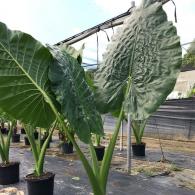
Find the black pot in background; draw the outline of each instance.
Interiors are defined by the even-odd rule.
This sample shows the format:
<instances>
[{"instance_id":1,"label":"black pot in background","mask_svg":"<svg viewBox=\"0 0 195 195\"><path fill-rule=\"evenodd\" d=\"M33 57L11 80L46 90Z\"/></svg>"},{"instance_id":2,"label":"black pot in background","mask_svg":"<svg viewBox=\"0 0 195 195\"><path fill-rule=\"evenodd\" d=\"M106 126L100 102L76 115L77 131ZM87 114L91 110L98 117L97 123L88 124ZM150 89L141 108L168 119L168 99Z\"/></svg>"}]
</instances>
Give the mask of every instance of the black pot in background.
<instances>
[{"instance_id":1,"label":"black pot in background","mask_svg":"<svg viewBox=\"0 0 195 195\"><path fill-rule=\"evenodd\" d=\"M14 127L13 134L17 134L17 128L15 128Z\"/></svg>"},{"instance_id":2,"label":"black pot in background","mask_svg":"<svg viewBox=\"0 0 195 195\"><path fill-rule=\"evenodd\" d=\"M27 175L25 179L27 182L28 195L53 195L54 185L54 180L55 174L51 173L46 173L46 174L40 177L33 177L33 174L31 174Z\"/></svg>"},{"instance_id":3,"label":"black pot in background","mask_svg":"<svg viewBox=\"0 0 195 195\"><path fill-rule=\"evenodd\" d=\"M9 130L9 129L6 129L6 133L8 136Z\"/></svg>"},{"instance_id":4,"label":"black pot in background","mask_svg":"<svg viewBox=\"0 0 195 195\"><path fill-rule=\"evenodd\" d=\"M61 145L61 149L64 154L69 154L73 153L73 146L72 142L66 142L68 143L64 143Z\"/></svg>"},{"instance_id":5,"label":"black pot in background","mask_svg":"<svg viewBox=\"0 0 195 195\"><path fill-rule=\"evenodd\" d=\"M45 141L45 139L41 139L40 142L41 140L41 145L40 143L41 147L42 147ZM50 148L50 140L47 146L47 148Z\"/></svg>"},{"instance_id":6,"label":"black pot in background","mask_svg":"<svg viewBox=\"0 0 195 195\"><path fill-rule=\"evenodd\" d=\"M94 147L98 161L102 161L104 156L105 150L105 146L94 146Z\"/></svg>"},{"instance_id":7,"label":"black pot in background","mask_svg":"<svg viewBox=\"0 0 195 195\"><path fill-rule=\"evenodd\" d=\"M25 129L23 128L21 128L21 134L26 134Z\"/></svg>"},{"instance_id":8,"label":"black pot in background","mask_svg":"<svg viewBox=\"0 0 195 195\"><path fill-rule=\"evenodd\" d=\"M12 137L12 143L19 143L20 141L20 134L13 134Z\"/></svg>"},{"instance_id":9,"label":"black pot in background","mask_svg":"<svg viewBox=\"0 0 195 195\"><path fill-rule=\"evenodd\" d=\"M133 143L132 142L132 147L133 155L136 156L145 156L145 148L146 144L144 143L139 144Z\"/></svg>"},{"instance_id":10,"label":"black pot in background","mask_svg":"<svg viewBox=\"0 0 195 195\"><path fill-rule=\"evenodd\" d=\"M37 140L39 136L39 134L36 130L34 133L34 138Z\"/></svg>"},{"instance_id":11,"label":"black pot in background","mask_svg":"<svg viewBox=\"0 0 195 195\"><path fill-rule=\"evenodd\" d=\"M65 137L61 132L58 133L59 139L59 140L63 141Z\"/></svg>"},{"instance_id":12,"label":"black pot in background","mask_svg":"<svg viewBox=\"0 0 195 195\"><path fill-rule=\"evenodd\" d=\"M7 128L1 128L1 133L3 134L7 134Z\"/></svg>"},{"instance_id":13,"label":"black pot in background","mask_svg":"<svg viewBox=\"0 0 195 195\"><path fill-rule=\"evenodd\" d=\"M42 138L44 140L46 140L49 135L47 132L45 132ZM51 135L50 142L52 142L52 137Z\"/></svg>"},{"instance_id":14,"label":"black pot in background","mask_svg":"<svg viewBox=\"0 0 195 195\"><path fill-rule=\"evenodd\" d=\"M30 144L29 140L27 136L25 136L24 139L25 145L30 145Z\"/></svg>"},{"instance_id":15,"label":"black pot in background","mask_svg":"<svg viewBox=\"0 0 195 195\"><path fill-rule=\"evenodd\" d=\"M0 164L0 185L6 185L13 184L19 182L19 164L21 163L17 162L13 162L11 163L10 163L6 165Z\"/></svg>"}]
</instances>

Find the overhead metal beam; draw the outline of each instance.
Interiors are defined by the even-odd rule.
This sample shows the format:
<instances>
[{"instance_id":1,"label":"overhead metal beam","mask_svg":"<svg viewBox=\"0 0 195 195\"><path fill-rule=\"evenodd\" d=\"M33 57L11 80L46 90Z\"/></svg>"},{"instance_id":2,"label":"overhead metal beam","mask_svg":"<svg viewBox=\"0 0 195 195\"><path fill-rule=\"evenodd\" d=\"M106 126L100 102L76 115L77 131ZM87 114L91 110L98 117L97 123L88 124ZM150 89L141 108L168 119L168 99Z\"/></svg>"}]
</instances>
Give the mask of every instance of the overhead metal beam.
<instances>
[{"instance_id":1,"label":"overhead metal beam","mask_svg":"<svg viewBox=\"0 0 195 195\"><path fill-rule=\"evenodd\" d=\"M124 18L131 14L131 8L130 10L113 18L108 20L93 27L79 33L64 40L55 44L56 45L60 45L64 43L68 44L69 45L73 44L90 36L102 30L103 30L117 26L123 24Z\"/></svg>"},{"instance_id":2,"label":"overhead metal beam","mask_svg":"<svg viewBox=\"0 0 195 195\"><path fill-rule=\"evenodd\" d=\"M123 24L124 21L127 16L131 15L132 11L134 7L134 4L132 4L132 6L128 11L121 14L104 22L97 25L93 27L83 31L66 39L55 44L57 46L65 43L69 45L73 44L82 40L102 30L103 30L118 26ZM171 0L156 0L162 2L164 4L170 1Z\"/></svg>"}]
</instances>

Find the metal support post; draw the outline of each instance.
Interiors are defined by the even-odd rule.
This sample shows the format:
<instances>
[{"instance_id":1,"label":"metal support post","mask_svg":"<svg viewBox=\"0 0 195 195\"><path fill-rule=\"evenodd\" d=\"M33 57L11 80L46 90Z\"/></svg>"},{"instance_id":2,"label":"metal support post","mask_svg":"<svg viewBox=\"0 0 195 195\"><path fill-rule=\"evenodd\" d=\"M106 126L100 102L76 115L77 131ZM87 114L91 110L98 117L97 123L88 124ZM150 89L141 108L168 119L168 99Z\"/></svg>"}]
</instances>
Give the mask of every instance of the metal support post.
<instances>
[{"instance_id":1,"label":"metal support post","mask_svg":"<svg viewBox=\"0 0 195 195\"><path fill-rule=\"evenodd\" d=\"M128 114L128 118L127 133L127 169L128 173L132 174L131 173L131 127L130 114Z\"/></svg>"}]
</instances>

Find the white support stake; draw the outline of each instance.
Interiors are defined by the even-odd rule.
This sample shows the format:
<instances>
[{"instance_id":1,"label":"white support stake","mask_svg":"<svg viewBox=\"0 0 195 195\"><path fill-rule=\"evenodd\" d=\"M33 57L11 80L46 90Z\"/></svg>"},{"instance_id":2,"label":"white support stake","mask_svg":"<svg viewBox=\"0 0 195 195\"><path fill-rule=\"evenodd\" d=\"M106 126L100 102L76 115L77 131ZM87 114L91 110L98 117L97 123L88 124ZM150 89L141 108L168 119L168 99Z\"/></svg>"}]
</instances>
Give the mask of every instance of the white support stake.
<instances>
[{"instance_id":1,"label":"white support stake","mask_svg":"<svg viewBox=\"0 0 195 195\"><path fill-rule=\"evenodd\" d=\"M132 174L131 173L131 127L130 114L128 114L128 118L127 133L127 169L128 173Z\"/></svg>"}]
</instances>

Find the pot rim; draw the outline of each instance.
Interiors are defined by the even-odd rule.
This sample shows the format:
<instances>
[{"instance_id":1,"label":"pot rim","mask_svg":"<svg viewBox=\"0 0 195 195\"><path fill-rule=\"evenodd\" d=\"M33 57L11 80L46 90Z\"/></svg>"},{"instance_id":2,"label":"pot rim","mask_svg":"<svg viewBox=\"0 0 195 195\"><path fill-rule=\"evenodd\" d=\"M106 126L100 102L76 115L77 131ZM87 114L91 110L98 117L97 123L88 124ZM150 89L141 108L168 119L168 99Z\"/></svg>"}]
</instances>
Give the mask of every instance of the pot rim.
<instances>
[{"instance_id":1,"label":"pot rim","mask_svg":"<svg viewBox=\"0 0 195 195\"><path fill-rule=\"evenodd\" d=\"M18 161L12 161L7 164L5 164L1 162L0 164L0 168L2 168L6 167L6 168L16 165L20 165L20 162ZM2 166L3 165L5 166Z\"/></svg>"},{"instance_id":2,"label":"pot rim","mask_svg":"<svg viewBox=\"0 0 195 195\"><path fill-rule=\"evenodd\" d=\"M34 175L34 173L28 174L26 175L24 179L26 180L24 181L31 182L38 182L46 180L48 180L55 177L55 173L49 172L43 172L46 174L50 174L47 178L42 175L43 176L34 176L34 178L28 178L33 175Z\"/></svg>"},{"instance_id":3,"label":"pot rim","mask_svg":"<svg viewBox=\"0 0 195 195\"><path fill-rule=\"evenodd\" d=\"M144 142L140 142L142 143L138 144L135 142L133 142L132 145L140 145L138 146L142 145L146 145L146 143Z\"/></svg>"},{"instance_id":4,"label":"pot rim","mask_svg":"<svg viewBox=\"0 0 195 195\"><path fill-rule=\"evenodd\" d=\"M20 134L18 133L14 134L11 136L20 136Z\"/></svg>"},{"instance_id":5,"label":"pot rim","mask_svg":"<svg viewBox=\"0 0 195 195\"><path fill-rule=\"evenodd\" d=\"M97 146L93 146L95 147L93 148L102 149L104 148L105 150L105 146L101 145Z\"/></svg>"}]
</instances>

